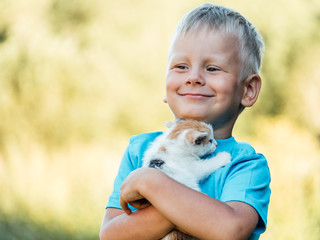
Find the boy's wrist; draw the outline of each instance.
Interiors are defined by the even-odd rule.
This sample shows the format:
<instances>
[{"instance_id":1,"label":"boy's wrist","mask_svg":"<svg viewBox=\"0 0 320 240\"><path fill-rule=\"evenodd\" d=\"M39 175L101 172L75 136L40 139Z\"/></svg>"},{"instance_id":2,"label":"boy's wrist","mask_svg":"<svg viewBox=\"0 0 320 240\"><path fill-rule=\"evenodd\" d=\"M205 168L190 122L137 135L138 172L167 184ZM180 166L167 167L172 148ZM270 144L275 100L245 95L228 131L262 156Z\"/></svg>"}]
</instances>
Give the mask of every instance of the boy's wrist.
<instances>
[{"instance_id":1,"label":"boy's wrist","mask_svg":"<svg viewBox=\"0 0 320 240\"><path fill-rule=\"evenodd\" d=\"M146 171L146 173L139 186L139 190L140 194L144 196L147 200L152 200L148 198L151 196L154 196L155 191L157 191L158 190L160 186L162 186L165 180L165 178L167 178L169 177L162 172L161 171L154 168L147 168Z\"/></svg>"}]
</instances>

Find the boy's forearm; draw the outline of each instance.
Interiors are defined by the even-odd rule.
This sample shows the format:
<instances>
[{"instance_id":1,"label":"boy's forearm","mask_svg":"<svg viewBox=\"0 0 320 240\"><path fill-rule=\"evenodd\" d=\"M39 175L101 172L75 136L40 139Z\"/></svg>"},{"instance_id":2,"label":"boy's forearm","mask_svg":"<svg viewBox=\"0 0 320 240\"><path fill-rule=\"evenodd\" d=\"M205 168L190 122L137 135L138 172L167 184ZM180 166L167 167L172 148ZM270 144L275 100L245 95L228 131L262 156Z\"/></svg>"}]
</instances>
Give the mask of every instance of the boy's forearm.
<instances>
[{"instance_id":1,"label":"boy's forearm","mask_svg":"<svg viewBox=\"0 0 320 240\"><path fill-rule=\"evenodd\" d=\"M253 208L243 203L236 202L227 204L212 198L204 194L195 191L175 181L160 172L158 175L141 185L141 194L147 198L155 208L175 225L179 229L189 234L197 237L201 239L243 239L248 238L258 222L258 215Z\"/></svg>"},{"instance_id":2,"label":"boy's forearm","mask_svg":"<svg viewBox=\"0 0 320 240\"><path fill-rule=\"evenodd\" d=\"M129 215L123 213L110 219L106 216L101 228L100 236L100 240L114 239L118 240L125 239L135 240L133 239L141 240L145 240L160 239L173 229L174 226L166 219L152 206L143 209L135 212Z\"/></svg>"}]
</instances>

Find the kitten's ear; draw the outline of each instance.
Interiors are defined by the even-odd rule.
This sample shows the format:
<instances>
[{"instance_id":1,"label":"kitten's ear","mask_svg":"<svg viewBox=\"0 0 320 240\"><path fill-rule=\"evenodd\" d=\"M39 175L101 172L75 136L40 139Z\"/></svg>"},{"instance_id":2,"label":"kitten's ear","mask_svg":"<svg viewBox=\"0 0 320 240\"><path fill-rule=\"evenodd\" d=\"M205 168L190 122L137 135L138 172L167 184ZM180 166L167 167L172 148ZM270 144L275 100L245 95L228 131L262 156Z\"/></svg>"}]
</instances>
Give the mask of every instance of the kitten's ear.
<instances>
[{"instance_id":1,"label":"kitten's ear","mask_svg":"<svg viewBox=\"0 0 320 240\"><path fill-rule=\"evenodd\" d=\"M206 132L199 132L195 134L195 138L193 143L194 145L198 145L202 144L204 140L208 137L208 133Z\"/></svg>"},{"instance_id":2,"label":"kitten's ear","mask_svg":"<svg viewBox=\"0 0 320 240\"><path fill-rule=\"evenodd\" d=\"M176 122L165 122L163 123L167 128L171 128L175 123Z\"/></svg>"}]
</instances>

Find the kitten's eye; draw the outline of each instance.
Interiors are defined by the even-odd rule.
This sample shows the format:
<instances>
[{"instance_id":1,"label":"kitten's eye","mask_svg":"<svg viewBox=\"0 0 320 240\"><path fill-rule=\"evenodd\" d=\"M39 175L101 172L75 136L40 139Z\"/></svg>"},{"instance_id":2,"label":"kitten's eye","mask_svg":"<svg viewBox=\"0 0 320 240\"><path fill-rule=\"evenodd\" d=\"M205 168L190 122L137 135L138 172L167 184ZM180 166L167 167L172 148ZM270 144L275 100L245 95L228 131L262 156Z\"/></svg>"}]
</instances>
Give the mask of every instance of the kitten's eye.
<instances>
[{"instance_id":1,"label":"kitten's eye","mask_svg":"<svg viewBox=\"0 0 320 240\"><path fill-rule=\"evenodd\" d=\"M206 136L199 136L195 141L194 143L197 145L203 144L201 143L208 137Z\"/></svg>"},{"instance_id":2,"label":"kitten's eye","mask_svg":"<svg viewBox=\"0 0 320 240\"><path fill-rule=\"evenodd\" d=\"M214 141L211 139L210 138L209 143L212 143Z\"/></svg>"}]
</instances>

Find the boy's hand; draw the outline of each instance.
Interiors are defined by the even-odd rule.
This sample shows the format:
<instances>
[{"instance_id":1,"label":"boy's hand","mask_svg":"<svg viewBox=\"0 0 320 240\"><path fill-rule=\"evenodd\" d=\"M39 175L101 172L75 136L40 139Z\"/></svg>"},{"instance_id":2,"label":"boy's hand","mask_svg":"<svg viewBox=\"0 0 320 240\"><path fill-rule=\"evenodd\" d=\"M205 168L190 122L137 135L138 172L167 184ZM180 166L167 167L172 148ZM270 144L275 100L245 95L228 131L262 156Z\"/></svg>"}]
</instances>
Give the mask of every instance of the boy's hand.
<instances>
[{"instance_id":1,"label":"boy's hand","mask_svg":"<svg viewBox=\"0 0 320 240\"><path fill-rule=\"evenodd\" d=\"M158 170L150 168L140 168L133 171L128 175L128 176L123 182L120 189L121 190L120 199L120 204L124 212L128 214L128 216L131 212L131 210L128 206L128 203L134 207L140 209L146 208L150 205L149 201L141 194L141 188L146 182L149 177L155 177L156 172L160 172Z\"/></svg>"},{"instance_id":2,"label":"boy's hand","mask_svg":"<svg viewBox=\"0 0 320 240\"><path fill-rule=\"evenodd\" d=\"M145 198L131 202L128 203L135 208L140 209L146 208L147 207L151 205L149 201L146 199Z\"/></svg>"}]
</instances>

